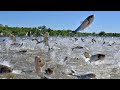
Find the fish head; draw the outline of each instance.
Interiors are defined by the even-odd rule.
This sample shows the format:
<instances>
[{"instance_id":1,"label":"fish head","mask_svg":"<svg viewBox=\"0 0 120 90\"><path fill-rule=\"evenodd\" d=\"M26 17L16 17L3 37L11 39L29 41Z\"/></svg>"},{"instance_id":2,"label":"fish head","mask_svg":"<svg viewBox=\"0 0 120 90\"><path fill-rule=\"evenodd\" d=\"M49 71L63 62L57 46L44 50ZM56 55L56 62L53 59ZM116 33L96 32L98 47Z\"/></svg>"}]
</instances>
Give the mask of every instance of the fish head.
<instances>
[{"instance_id":1,"label":"fish head","mask_svg":"<svg viewBox=\"0 0 120 90\"><path fill-rule=\"evenodd\" d=\"M96 15L91 15L86 19L89 20L91 22L94 20L95 16Z\"/></svg>"},{"instance_id":2,"label":"fish head","mask_svg":"<svg viewBox=\"0 0 120 90\"><path fill-rule=\"evenodd\" d=\"M84 56L87 58L90 58L91 56L88 52L84 52Z\"/></svg>"},{"instance_id":3,"label":"fish head","mask_svg":"<svg viewBox=\"0 0 120 90\"><path fill-rule=\"evenodd\" d=\"M13 69L9 67L2 65L1 64L0 73L9 73L13 71Z\"/></svg>"},{"instance_id":4,"label":"fish head","mask_svg":"<svg viewBox=\"0 0 120 90\"><path fill-rule=\"evenodd\" d=\"M43 67L45 64L45 60L44 62L43 56L36 56L35 58L35 62L36 66L41 67Z\"/></svg>"},{"instance_id":5,"label":"fish head","mask_svg":"<svg viewBox=\"0 0 120 90\"><path fill-rule=\"evenodd\" d=\"M40 63L41 61L42 63L42 57L38 56L36 56L35 59L36 60Z\"/></svg>"},{"instance_id":6,"label":"fish head","mask_svg":"<svg viewBox=\"0 0 120 90\"><path fill-rule=\"evenodd\" d=\"M91 15L87 18L95 18L95 15Z\"/></svg>"}]
</instances>

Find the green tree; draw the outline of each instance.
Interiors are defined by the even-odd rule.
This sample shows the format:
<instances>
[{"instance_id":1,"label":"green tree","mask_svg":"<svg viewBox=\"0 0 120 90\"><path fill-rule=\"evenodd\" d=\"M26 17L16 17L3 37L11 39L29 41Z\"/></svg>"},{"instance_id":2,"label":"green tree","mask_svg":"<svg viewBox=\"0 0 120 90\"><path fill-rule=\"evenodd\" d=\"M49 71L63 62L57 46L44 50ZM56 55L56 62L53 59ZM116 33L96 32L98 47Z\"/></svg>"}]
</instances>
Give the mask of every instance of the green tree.
<instances>
[{"instance_id":1,"label":"green tree","mask_svg":"<svg viewBox=\"0 0 120 90\"><path fill-rule=\"evenodd\" d=\"M102 36L107 34L103 31L102 30L99 34L99 36Z\"/></svg>"}]
</instances>

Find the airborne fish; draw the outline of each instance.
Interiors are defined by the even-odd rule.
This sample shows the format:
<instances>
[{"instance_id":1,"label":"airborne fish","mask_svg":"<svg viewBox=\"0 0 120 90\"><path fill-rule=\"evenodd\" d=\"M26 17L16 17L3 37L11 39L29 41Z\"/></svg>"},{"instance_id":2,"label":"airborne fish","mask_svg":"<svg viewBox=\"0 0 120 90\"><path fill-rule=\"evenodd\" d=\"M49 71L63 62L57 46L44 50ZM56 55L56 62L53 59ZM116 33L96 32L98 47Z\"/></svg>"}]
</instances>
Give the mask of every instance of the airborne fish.
<instances>
[{"instance_id":1,"label":"airborne fish","mask_svg":"<svg viewBox=\"0 0 120 90\"><path fill-rule=\"evenodd\" d=\"M93 21L95 17L94 15L91 15L87 17L78 28L74 31L71 32L75 33L79 31L81 31L88 27Z\"/></svg>"},{"instance_id":2,"label":"airborne fish","mask_svg":"<svg viewBox=\"0 0 120 90\"><path fill-rule=\"evenodd\" d=\"M93 73L87 73L89 74L79 75L72 75L71 73L71 76L75 76L79 79L96 79L96 75Z\"/></svg>"},{"instance_id":3,"label":"airborne fish","mask_svg":"<svg viewBox=\"0 0 120 90\"><path fill-rule=\"evenodd\" d=\"M37 38L33 39L32 40L32 41L36 40L38 42L36 44L42 43L44 40L40 41L39 42Z\"/></svg>"},{"instance_id":4,"label":"airborne fish","mask_svg":"<svg viewBox=\"0 0 120 90\"><path fill-rule=\"evenodd\" d=\"M72 50L73 51L75 49L83 49L83 47L81 46L75 46L77 47L73 47Z\"/></svg>"},{"instance_id":5,"label":"airborne fish","mask_svg":"<svg viewBox=\"0 0 120 90\"><path fill-rule=\"evenodd\" d=\"M49 46L48 39L49 41L49 33L47 31L44 35L44 42L45 46Z\"/></svg>"},{"instance_id":6,"label":"airborne fish","mask_svg":"<svg viewBox=\"0 0 120 90\"><path fill-rule=\"evenodd\" d=\"M91 55L90 53L86 52L84 52L84 57L86 58L84 58L86 62L90 61L89 62L97 61L101 61L105 59L106 55L104 54L97 54Z\"/></svg>"}]
</instances>

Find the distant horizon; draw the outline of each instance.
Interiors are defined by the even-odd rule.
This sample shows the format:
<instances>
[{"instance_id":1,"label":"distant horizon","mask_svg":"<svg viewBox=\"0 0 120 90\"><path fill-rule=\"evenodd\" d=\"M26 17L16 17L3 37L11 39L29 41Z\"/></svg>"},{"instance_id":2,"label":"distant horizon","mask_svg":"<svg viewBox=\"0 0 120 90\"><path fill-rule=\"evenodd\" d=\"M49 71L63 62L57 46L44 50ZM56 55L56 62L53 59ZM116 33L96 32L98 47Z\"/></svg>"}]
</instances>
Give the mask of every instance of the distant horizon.
<instances>
[{"instance_id":1,"label":"distant horizon","mask_svg":"<svg viewBox=\"0 0 120 90\"><path fill-rule=\"evenodd\" d=\"M8 26L8 25L6 26L11 27L16 28L14 27L23 28L21 27L26 28L38 28L40 26L34 27L35 26L32 27L28 26L30 27L24 26ZM95 34L102 32L103 32L103 31L95 32L90 32L78 31L81 33L97 33ZM46 27L51 29L54 30L61 30L59 29L53 29L50 27L48 27L45 25L42 26L46 26ZM105 33L120 33L120 32L105 32L104 30ZM72 30L70 29L60 29L63 30ZM5 25L1 24L4 26L5 26ZM72 31L74 31L73 29Z\"/></svg>"},{"instance_id":2,"label":"distant horizon","mask_svg":"<svg viewBox=\"0 0 120 90\"><path fill-rule=\"evenodd\" d=\"M90 32L78 31L81 33L96 33L97 34L101 32L110 33L120 33L118 32L107 32L103 31L95 32ZM8 26L8 25L6 26L11 27L16 28L14 27L22 28L22 26ZM40 26L34 27L28 27L24 26L23 28L38 28ZM49 27L46 26L46 27L51 29L52 30L56 30L58 29L53 29ZM70 29L62 29L65 30L72 30ZM5 25L1 24L4 26L5 26ZM43 26L45 26L44 24ZM58 30L60 30L59 28ZM73 29L72 31L74 31ZM62 31L62 30L61 29L61 31Z\"/></svg>"},{"instance_id":3,"label":"distant horizon","mask_svg":"<svg viewBox=\"0 0 120 90\"><path fill-rule=\"evenodd\" d=\"M4 25L8 25L10 27L36 27L45 25L48 28L50 28L54 30L67 30L69 29L73 31L79 26L84 19L90 15L93 14L95 15L95 19L91 25L90 26L90 27L85 29L84 32L93 33L93 32L98 33L102 31L106 32L107 33L120 33L120 26L119 22L120 16L120 11L0 11L0 24Z\"/></svg>"}]
</instances>

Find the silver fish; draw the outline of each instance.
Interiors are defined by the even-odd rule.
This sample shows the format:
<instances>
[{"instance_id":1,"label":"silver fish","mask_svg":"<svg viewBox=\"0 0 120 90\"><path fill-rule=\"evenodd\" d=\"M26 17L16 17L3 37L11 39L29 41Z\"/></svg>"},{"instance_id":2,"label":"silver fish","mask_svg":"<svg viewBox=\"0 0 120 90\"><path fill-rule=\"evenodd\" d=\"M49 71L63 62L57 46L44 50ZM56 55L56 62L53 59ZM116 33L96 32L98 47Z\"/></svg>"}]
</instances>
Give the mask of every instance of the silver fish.
<instances>
[{"instance_id":1,"label":"silver fish","mask_svg":"<svg viewBox=\"0 0 120 90\"><path fill-rule=\"evenodd\" d=\"M96 75L92 73L88 73L90 74L78 75L71 75L77 77L79 79L96 79Z\"/></svg>"},{"instance_id":2,"label":"silver fish","mask_svg":"<svg viewBox=\"0 0 120 90\"><path fill-rule=\"evenodd\" d=\"M98 61L100 60L101 61L105 59L106 55L104 54L99 54L91 55L87 52L85 52L84 55L86 59L85 58L86 63L88 60L89 62Z\"/></svg>"},{"instance_id":3,"label":"silver fish","mask_svg":"<svg viewBox=\"0 0 120 90\"><path fill-rule=\"evenodd\" d=\"M78 28L74 31L71 32L75 33L79 31L81 31L88 27L93 21L95 17L94 15L91 15L87 17Z\"/></svg>"},{"instance_id":4,"label":"silver fish","mask_svg":"<svg viewBox=\"0 0 120 90\"><path fill-rule=\"evenodd\" d=\"M73 51L75 49L83 49L83 47L81 46L75 46L77 47L73 47L72 50Z\"/></svg>"}]
</instances>

